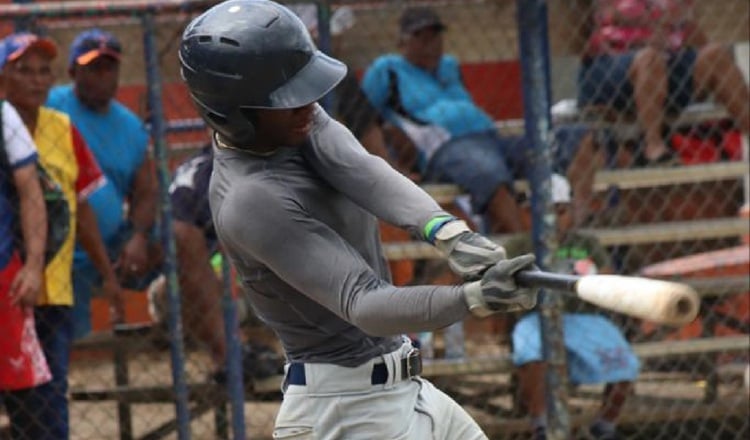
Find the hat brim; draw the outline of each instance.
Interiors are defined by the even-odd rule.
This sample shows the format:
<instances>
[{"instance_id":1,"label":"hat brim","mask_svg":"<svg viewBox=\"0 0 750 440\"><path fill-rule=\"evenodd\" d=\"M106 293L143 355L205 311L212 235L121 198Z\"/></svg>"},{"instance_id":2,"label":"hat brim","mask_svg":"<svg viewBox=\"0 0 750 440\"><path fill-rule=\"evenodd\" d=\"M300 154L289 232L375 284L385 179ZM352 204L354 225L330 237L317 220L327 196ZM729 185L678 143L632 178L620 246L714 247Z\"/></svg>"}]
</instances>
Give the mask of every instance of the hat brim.
<instances>
[{"instance_id":1,"label":"hat brim","mask_svg":"<svg viewBox=\"0 0 750 440\"><path fill-rule=\"evenodd\" d=\"M118 61L121 59L121 54L118 52L104 48L105 49L94 49L87 52L77 57L75 60L77 65L87 65L95 60L100 57L105 56L113 58Z\"/></svg>"},{"instance_id":2,"label":"hat brim","mask_svg":"<svg viewBox=\"0 0 750 440\"><path fill-rule=\"evenodd\" d=\"M446 30L446 25L440 21L428 20L429 21L419 22L409 26L402 29L402 33L409 35L413 34L424 29L433 28L440 32Z\"/></svg>"},{"instance_id":3,"label":"hat brim","mask_svg":"<svg viewBox=\"0 0 750 440\"><path fill-rule=\"evenodd\" d=\"M282 109L289 109L303 107L319 100L334 88L345 76L347 72L347 67L344 63L317 50L308 64L286 83L271 93L269 108Z\"/></svg>"},{"instance_id":4,"label":"hat brim","mask_svg":"<svg viewBox=\"0 0 750 440\"><path fill-rule=\"evenodd\" d=\"M6 57L6 61L10 62L18 59L30 50L39 50L43 52L51 58L55 58L58 53L57 46L52 39L40 37L33 41L17 49Z\"/></svg>"}]
</instances>

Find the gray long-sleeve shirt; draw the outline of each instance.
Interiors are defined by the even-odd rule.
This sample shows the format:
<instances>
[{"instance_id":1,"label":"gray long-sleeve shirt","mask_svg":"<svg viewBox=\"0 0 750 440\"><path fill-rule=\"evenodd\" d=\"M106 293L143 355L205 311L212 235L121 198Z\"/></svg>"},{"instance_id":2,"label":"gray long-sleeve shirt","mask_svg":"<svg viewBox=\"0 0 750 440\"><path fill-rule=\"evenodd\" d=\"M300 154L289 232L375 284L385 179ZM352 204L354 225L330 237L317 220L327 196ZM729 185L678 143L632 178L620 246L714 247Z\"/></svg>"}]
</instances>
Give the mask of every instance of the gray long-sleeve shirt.
<instances>
[{"instance_id":1,"label":"gray long-sleeve shirt","mask_svg":"<svg viewBox=\"0 0 750 440\"><path fill-rule=\"evenodd\" d=\"M277 333L290 361L331 363L347 366L356 366L375 356L394 350L401 344L400 333L438 329L461 319L468 313L460 286L424 286L396 287L392 285L379 238L377 217L410 230L420 237L422 228L433 216L446 214L426 193L379 158L368 154L348 130L317 107L309 142L299 147L279 149L267 156L216 146L209 197L218 237L240 275L244 287L259 318Z\"/></svg>"}]
</instances>

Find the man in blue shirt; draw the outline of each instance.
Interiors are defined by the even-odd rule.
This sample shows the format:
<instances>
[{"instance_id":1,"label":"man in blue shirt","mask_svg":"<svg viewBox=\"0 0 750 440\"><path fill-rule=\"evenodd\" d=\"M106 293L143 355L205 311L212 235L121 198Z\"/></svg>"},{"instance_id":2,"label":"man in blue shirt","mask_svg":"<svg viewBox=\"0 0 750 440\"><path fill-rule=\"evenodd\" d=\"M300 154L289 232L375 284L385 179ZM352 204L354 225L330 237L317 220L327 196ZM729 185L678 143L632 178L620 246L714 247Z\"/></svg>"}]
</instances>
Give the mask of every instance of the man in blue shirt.
<instances>
[{"instance_id":1,"label":"man in blue shirt","mask_svg":"<svg viewBox=\"0 0 750 440\"><path fill-rule=\"evenodd\" d=\"M132 281L144 276L149 268L148 237L155 220L156 204L156 182L148 152L148 136L142 121L114 98L118 87L120 59L122 51L119 41L111 34L98 29L83 31L74 39L70 50L68 70L74 83L53 88L48 99L48 106L67 113L81 133L100 165L107 178L107 184L87 199L95 212L101 234L123 281ZM100 285L99 277L91 262L81 250L77 248L74 266L75 305L74 309L75 335L80 338L91 331L91 323L89 307L93 287Z\"/></svg>"},{"instance_id":2,"label":"man in blue shirt","mask_svg":"<svg viewBox=\"0 0 750 440\"><path fill-rule=\"evenodd\" d=\"M486 214L491 232L518 232L524 230L521 213L512 190L513 179L524 171L524 154L520 139L500 137L492 119L473 102L461 79L458 61L452 56L443 54L443 33L445 26L439 16L427 6L406 9L400 20L401 39L400 44L401 54L387 54L375 60L364 76L362 86L367 96L387 121L405 132L417 149L419 170L426 180L447 182L460 185L471 195L473 208L476 213Z\"/></svg>"}]
</instances>

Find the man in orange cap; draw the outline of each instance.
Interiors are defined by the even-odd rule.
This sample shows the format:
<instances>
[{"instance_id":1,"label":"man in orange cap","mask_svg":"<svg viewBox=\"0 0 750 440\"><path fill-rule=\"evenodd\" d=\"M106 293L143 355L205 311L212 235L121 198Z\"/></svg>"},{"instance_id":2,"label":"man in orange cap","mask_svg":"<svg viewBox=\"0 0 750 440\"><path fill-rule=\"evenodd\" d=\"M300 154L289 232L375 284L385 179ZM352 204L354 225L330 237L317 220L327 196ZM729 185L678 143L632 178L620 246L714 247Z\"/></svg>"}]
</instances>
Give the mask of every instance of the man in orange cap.
<instances>
[{"instance_id":1,"label":"man in orange cap","mask_svg":"<svg viewBox=\"0 0 750 440\"><path fill-rule=\"evenodd\" d=\"M4 82L7 100L15 107L38 148L40 163L52 180L60 186L68 205L70 229L59 251L49 259L44 270L44 280L35 308L36 330L52 375L52 381L31 389L16 393L4 402L15 415L14 429L18 430L20 438L66 440L69 436L67 390L68 364L73 335L72 307L73 303L73 288L72 277L74 244L76 239L87 252L104 281L104 294L118 299L121 291L115 272L109 261L102 239L98 232L96 216L87 201L89 196L103 186L106 180L94 158L76 129L66 115L43 106L53 82L52 61L57 54L57 47L52 40L27 33L7 36L0 44L0 76Z\"/></svg>"}]
</instances>

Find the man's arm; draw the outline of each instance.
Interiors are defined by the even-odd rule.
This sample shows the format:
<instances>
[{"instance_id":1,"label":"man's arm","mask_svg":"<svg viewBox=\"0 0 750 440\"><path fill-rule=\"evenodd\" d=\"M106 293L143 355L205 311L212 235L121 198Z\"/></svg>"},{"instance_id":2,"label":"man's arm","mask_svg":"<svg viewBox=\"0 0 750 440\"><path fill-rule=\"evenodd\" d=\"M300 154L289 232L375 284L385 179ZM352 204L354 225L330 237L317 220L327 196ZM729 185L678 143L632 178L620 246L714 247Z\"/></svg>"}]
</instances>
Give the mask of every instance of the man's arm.
<instances>
[{"instance_id":1,"label":"man's arm","mask_svg":"<svg viewBox=\"0 0 750 440\"><path fill-rule=\"evenodd\" d=\"M71 130L75 157L78 167L78 173L74 186L77 198L76 225L76 238L87 253L98 272L103 279L102 288L104 295L110 300L112 313L111 318L113 322L120 322L124 317L124 304L123 293L113 265L110 259L98 226L97 216L86 199L105 184L106 180L95 158L76 128L72 125Z\"/></svg>"},{"instance_id":2,"label":"man's arm","mask_svg":"<svg viewBox=\"0 0 750 440\"><path fill-rule=\"evenodd\" d=\"M418 237L425 239L423 228L434 217L443 215L450 216L423 190L380 158L369 154L346 127L328 116L320 107L316 112L316 128L312 135L312 148L304 148L303 154L320 176L330 184L377 217L392 224L408 230Z\"/></svg>"},{"instance_id":3,"label":"man's arm","mask_svg":"<svg viewBox=\"0 0 750 440\"><path fill-rule=\"evenodd\" d=\"M130 196L130 210L129 219L133 228L132 235L123 248L118 260L118 266L128 273L136 276L144 273L148 268L148 235L155 221L157 189L152 159L146 157L135 175Z\"/></svg>"},{"instance_id":4,"label":"man's arm","mask_svg":"<svg viewBox=\"0 0 750 440\"><path fill-rule=\"evenodd\" d=\"M13 281L10 292L12 303L21 303L27 305L33 305L40 290L43 278L44 262L44 253L47 235L47 215L42 192L36 169L36 161L13 170L13 179L20 205L20 220L23 237L25 254L25 264Z\"/></svg>"},{"instance_id":5,"label":"man's arm","mask_svg":"<svg viewBox=\"0 0 750 440\"><path fill-rule=\"evenodd\" d=\"M397 288L377 276L360 254L327 225L311 217L297 203L265 185L238 184L222 203L220 212L215 213L217 230L223 244L234 258L260 262L287 284L342 318L373 335L390 335L406 332L432 330L446 326L463 318L469 313L461 286L413 286ZM248 216L247 212L262 212L263 216Z\"/></svg>"},{"instance_id":6,"label":"man's arm","mask_svg":"<svg viewBox=\"0 0 750 440\"><path fill-rule=\"evenodd\" d=\"M360 206L380 219L409 231L414 237L435 244L448 259L452 270L466 279L475 279L487 268L505 258L505 252L503 248L471 230L463 221L459 221L451 214L444 210L423 190L380 158L369 154L365 150L347 129L327 115L321 108L315 114L316 128L313 134L311 147L303 150L306 158L321 177Z\"/></svg>"},{"instance_id":7,"label":"man's arm","mask_svg":"<svg viewBox=\"0 0 750 440\"><path fill-rule=\"evenodd\" d=\"M210 263L208 244L202 229L186 221L174 220L173 225L177 255L180 291L184 302L183 311L186 326L194 332L200 341L204 342L213 352L214 359L224 359L225 353L225 341L222 314L220 304L222 292L221 283Z\"/></svg>"},{"instance_id":8,"label":"man's arm","mask_svg":"<svg viewBox=\"0 0 750 440\"><path fill-rule=\"evenodd\" d=\"M156 213L156 205L158 190L154 172L154 166L153 161L149 155L146 157L136 173L131 194L131 202L130 220L135 231L147 233L152 227L155 221Z\"/></svg>"},{"instance_id":9,"label":"man's arm","mask_svg":"<svg viewBox=\"0 0 750 440\"><path fill-rule=\"evenodd\" d=\"M124 317L124 302L123 293L113 266L110 260L105 246L100 234L95 213L89 204L86 200L79 200L77 205L76 224L76 234L77 240L89 256L96 269L103 279L102 288L104 295L111 301L113 314L112 318L113 322L120 322Z\"/></svg>"}]
</instances>

